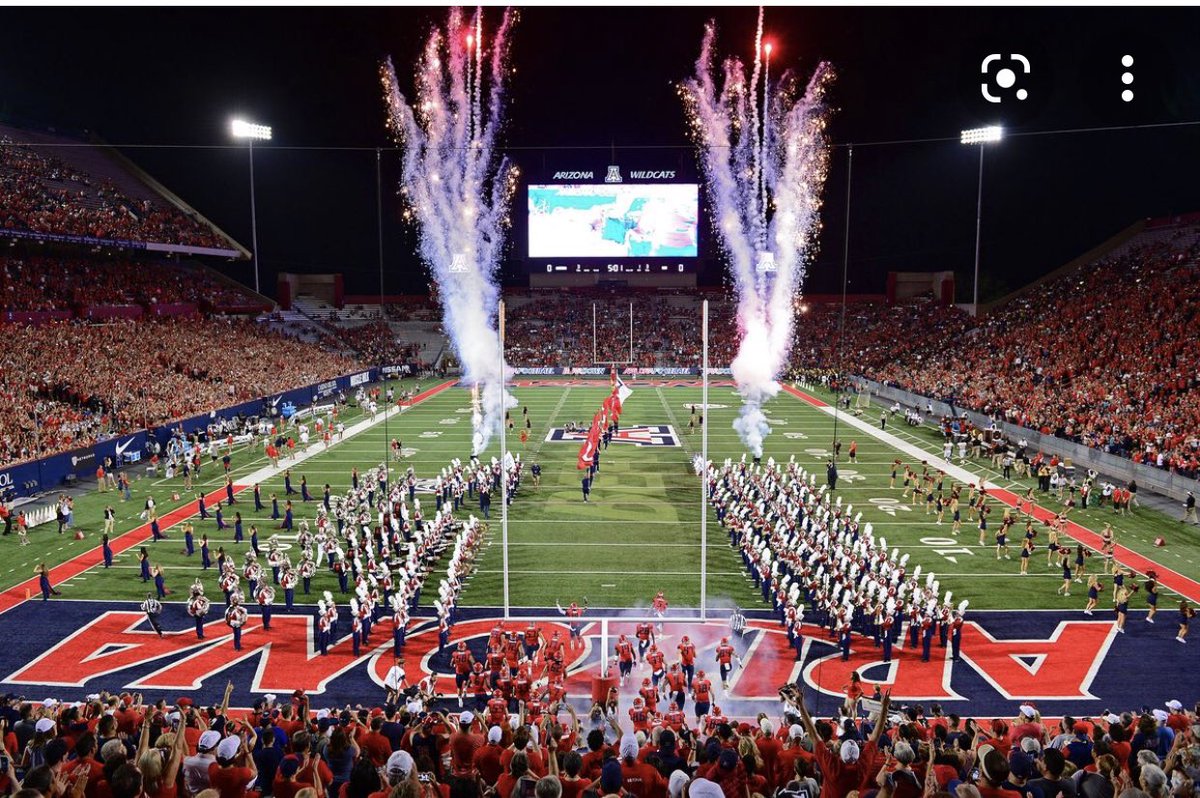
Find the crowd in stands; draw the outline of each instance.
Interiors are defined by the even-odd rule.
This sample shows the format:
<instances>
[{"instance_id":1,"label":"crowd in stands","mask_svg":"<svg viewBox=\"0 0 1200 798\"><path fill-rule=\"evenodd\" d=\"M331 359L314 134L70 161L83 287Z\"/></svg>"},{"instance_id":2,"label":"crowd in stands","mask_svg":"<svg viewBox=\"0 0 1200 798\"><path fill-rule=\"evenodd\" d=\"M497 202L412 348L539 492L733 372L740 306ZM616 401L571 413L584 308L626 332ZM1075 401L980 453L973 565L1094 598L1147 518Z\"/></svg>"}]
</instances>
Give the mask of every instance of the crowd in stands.
<instances>
[{"instance_id":1,"label":"crowd in stands","mask_svg":"<svg viewBox=\"0 0 1200 798\"><path fill-rule=\"evenodd\" d=\"M305 345L283 335L268 333L252 322L188 317L95 325L71 323L5 327L6 345L0 355L0 465L63 451L95 441L99 435L118 435L323 380L361 368L359 361Z\"/></svg>"},{"instance_id":2,"label":"crowd in stands","mask_svg":"<svg viewBox=\"0 0 1200 798\"><path fill-rule=\"evenodd\" d=\"M1027 703L1015 718L965 718L918 706L893 709L885 696L881 711L868 717L813 718L801 695L788 695L780 716L699 724L693 727L613 700L580 713L564 704L520 702L511 717L503 699L494 710L439 711L414 687L398 703L314 708L317 699L298 692L281 702L269 695L245 710L199 705L187 696L146 704L140 695L95 693L85 702L8 700L3 707L5 757L0 792L25 798L572 798L1046 798L1184 798L1196 795L1200 772L1196 711L1171 700L1165 708L1087 718L1044 719Z\"/></svg>"},{"instance_id":3,"label":"crowd in stands","mask_svg":"<svg viewBox=\"0 0 1200 798\"><path fill-rule=\"evenodd\" d=\"M411 364L422 365L420 345L402 342L386 322L376 321L352 327L339 326L331 323L322 324L321 344L332 351L345 350L353 352L362 362L373 365Z\"/></svg>"},{"instance_id":4,"label":"crowd in stands","mask_svg":"<svg viewBox=\"0 0 1200 798\"><path fill-rule=\"evenodd\" d=\"M0 311L37 311L66 310L78 305L144 305L190 303L222 307L254 304L249 294L215 278L201 269L185 267L166 261L115 260L66 256L26 255L0 255Z\"/></svg>"},{"instance_id":5,"label":"crowd in stands","mask_svg":"<svg viewBox=\"0 0 1200 798\"><path fill-rule=\"evenodd\" d=\"M128 197L109 181L82 173L54 155L35 147L18 145L6 136L0 138L0 228L92 237L102 239L168 243L229 249L229 243L203 223L168 203Z\"/></svg>"},{"instance_id":6,"label":"crowd in stands","mask_svg":"<svg viewBox=\"0 0 1200 798\"><path fill-rule=\"evenodd\" d=\"M696 296L570 292L535 294L532 301L512 304L508 314L506 332L506 354L511 363L530 366L588 366L608 362L629 363L632 342L632 365L639 367L666 366L699 366L702 361L700 303ZM737 350L732 304L720 300L710 306L710 362L714 365L727 365ZM593 305L595 309L595 332L593 336Z\"/></svg>"},{"instance_id":7,"label":"crowd in stands","mask_svg":"<svg viewBox=\"0 0 1200 798\"><path fill-rule=\"evenodd\" d=\"M1182 248L1170 239L1143 245L1041 285L976 322L952 310L921 306L905 309L849 308L845 348L845 367L868 377L937 399L953 399L954 405L1190 477L1200 473L1200 354L1194 342L1200 339L1200 246L1194 235L1184 235Z\"/></svg>"}]
</instances>

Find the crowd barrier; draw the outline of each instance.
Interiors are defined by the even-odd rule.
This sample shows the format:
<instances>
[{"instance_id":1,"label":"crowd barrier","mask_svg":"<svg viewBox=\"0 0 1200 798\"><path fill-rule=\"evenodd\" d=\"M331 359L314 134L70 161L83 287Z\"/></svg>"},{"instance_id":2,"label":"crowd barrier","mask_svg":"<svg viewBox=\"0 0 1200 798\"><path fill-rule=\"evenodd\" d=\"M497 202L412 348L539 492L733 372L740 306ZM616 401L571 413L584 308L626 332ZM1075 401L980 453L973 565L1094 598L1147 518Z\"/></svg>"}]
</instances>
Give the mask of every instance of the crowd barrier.
<instances>
[{"instance_id":1,"label":"crowd barrier","mask_svg":"<svg viewBox=\"0 0 1200 798\"><path fill-rule=\"evenodd\" d=\"M186 435L201 430L218 419L268 414L289 403L298 407L310 405L341 391L351 394L357 387L375 381L379 375L379 369L369 369L264 397L177 421L149 430L145 429L99 442L95 444L34 461L25 462L0 469L0 492L12 491L15 496L27 496L61 487L70 477L83 478L94 475L97 469L107 458L117 465L128 465L146 459L145 452L151 436L164 448L172 436L181 429Z\"/></svg>"},{"instance_id":2,"label":"crowd barrier","mask_svg":"<svg viewBox=\"0 0 1200 798\"><path fill-rule=\"evenodd\" d=\"M1091 469L1121 486L1135 479L1139 489L1182 500L1189 491L1200 491L1200 482L1166 470L1134 462L1130 459L1102 451L1007 422L995 422L1004 435L1011 440L1026 439L1031 450L1070 458L1078 473ZM934 414L940 417L953 413L960 416L965 414L977 427L986 428L994 422L987 416L955 405L952 410L948 403L860 377L859 380L867 385L872 393L881 399L924 410L928 402L932 403Z\"/></svg>"}]
</instances>

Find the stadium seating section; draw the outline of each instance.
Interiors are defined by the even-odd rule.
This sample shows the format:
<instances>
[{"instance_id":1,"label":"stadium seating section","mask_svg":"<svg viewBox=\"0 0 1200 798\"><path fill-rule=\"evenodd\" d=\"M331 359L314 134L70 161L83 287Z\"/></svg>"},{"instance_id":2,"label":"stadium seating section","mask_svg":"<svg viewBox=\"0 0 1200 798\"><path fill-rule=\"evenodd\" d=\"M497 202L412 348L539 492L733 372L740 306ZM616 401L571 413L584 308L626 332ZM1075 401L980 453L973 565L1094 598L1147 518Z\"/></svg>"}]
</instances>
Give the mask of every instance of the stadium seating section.
<instances>
[{"instance_id":1,"label":"stadium seating section","mask_svg":"<svg viewBox=\"0 0 1200 798\"><path fill-rule=\"evenodd\" d=\"M86 146L62 137L0 126L0 229L19 230L111 240L121 240L231 249L231 243L206 223L162 197L111 156L106 148Z\"/></svg>"}]
</instances>

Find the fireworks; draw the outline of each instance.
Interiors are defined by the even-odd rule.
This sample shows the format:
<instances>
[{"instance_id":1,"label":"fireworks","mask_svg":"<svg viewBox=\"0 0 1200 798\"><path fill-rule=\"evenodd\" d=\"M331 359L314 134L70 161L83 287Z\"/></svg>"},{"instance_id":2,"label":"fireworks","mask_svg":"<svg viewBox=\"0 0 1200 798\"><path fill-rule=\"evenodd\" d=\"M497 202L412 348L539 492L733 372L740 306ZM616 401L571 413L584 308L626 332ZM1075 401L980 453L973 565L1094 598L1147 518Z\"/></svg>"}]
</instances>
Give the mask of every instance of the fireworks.
<instances>
[{"instance_id":1,"label":"fireworks","mask_svg":"<svg viewBox=\"0 0 1200 798\"><path fill-rule=\"evenodd\" d=\"M816 250L821 196L828 168L827 111L823 98L834 73L828 63L819 64L800 95L796 74L786 70L775 83L770 83L770 45L763 46L763 10L759 10L752 75L748 83L744 63L735 56L722 62L720 87L714 75L715 26L707 25L694 76L681 84L680 93L688 112L690 130L700 150L716 228L724 246L738 294L739 351L732 364L732 373L744 403L734 427L754 456L761 456L764 437L771 431L761 405L779 391L777 379L788 358L793 332L793 303L802 289L805 266Z\"/></svg>"},{"instance_id":2,"label":"fireworks","mask_svg":"<svg viewBox=\"0 0 1200 798\"><path fill-rule=\"evenodd\" d=\"M416 98L412 102L402 94L390 60L381 67L381 80L388 109L388 127L403 147L402 197L405 203L404 218L418 224L421 254L430 268L443 307L443 321L467 383L480 388L482 413L474 413L473 452L482 452L501 423L505 409L517 404L506 390L496 320L499 295L496 273L508 220L509 205L518 180L515 169L494 150L503 115L508 35L516 16L508 10L485 48L482 9L468 21L459 9L451 9L445 27L432 31L415 71Z\"/></svg>"}]
</instances>

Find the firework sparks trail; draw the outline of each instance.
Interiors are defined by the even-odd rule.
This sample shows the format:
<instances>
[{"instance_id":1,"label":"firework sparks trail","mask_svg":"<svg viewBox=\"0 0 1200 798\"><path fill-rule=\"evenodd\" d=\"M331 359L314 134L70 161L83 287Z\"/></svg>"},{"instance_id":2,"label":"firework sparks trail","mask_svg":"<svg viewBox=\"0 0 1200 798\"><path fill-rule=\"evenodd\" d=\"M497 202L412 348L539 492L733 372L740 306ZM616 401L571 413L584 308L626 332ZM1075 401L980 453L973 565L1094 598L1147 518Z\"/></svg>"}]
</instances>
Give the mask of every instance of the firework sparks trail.
<instances>
[{"instance_id":1,"label":"firework sparks trail","mask_svg":"<svg viewBox=\"0 0 1200 798\"><path fill-rule=\"evenodd\" d=\"M828 111L823 98L834 74L829 64L821 62L803 88L794 73L786 69L773 85L769 85L770 68L763 68L762 13L760 9L752 77L747 83L745 66L738 57L728 57L720 64L720 86L714 68L715 25L708 23L693 77L681 83L680 93L688 111L691 130L699 148L717 231L723 243L738 297L739 351L730 365L744 404L734 426L746 447L757 457L771 428L761 406L779 391L778 380L791 349L795 303L803 286L805 267L815 253L820 225L819 213L829 156L826 128ZM764 84L759 102L758 82L761 75ZM770 45L765 45L769 64Z\"/></svg>"},{"instance_id":2,"label":"firework sparks trail","mask_svg":"<svg viewBox=\"0 0 1200 798\"><path fill-rule=\"evenodd\" d=\"M495 151L496 139L503 120L505 75L512 73L507 61L508 39L516 15L508 9L484 52L482 9L469 21L458 8L450 10L445 27L433 29L415 69L415 101L403 96L391 60L381 66L381 80L388 109L388 126L403 148L401 188L406 219L418 225L421 255L429 266L443 308L443 322L462 368L464 382L480 389L479 410L473 413L473 453L482 453L502 422L505 410L517 404L505 388L507 366L502 368L497 329L498 284L496 274L509 218L510 202L517 183L517 169ZM488 83L485 103L483 83Z\"/></svg>"}]
</instances>

